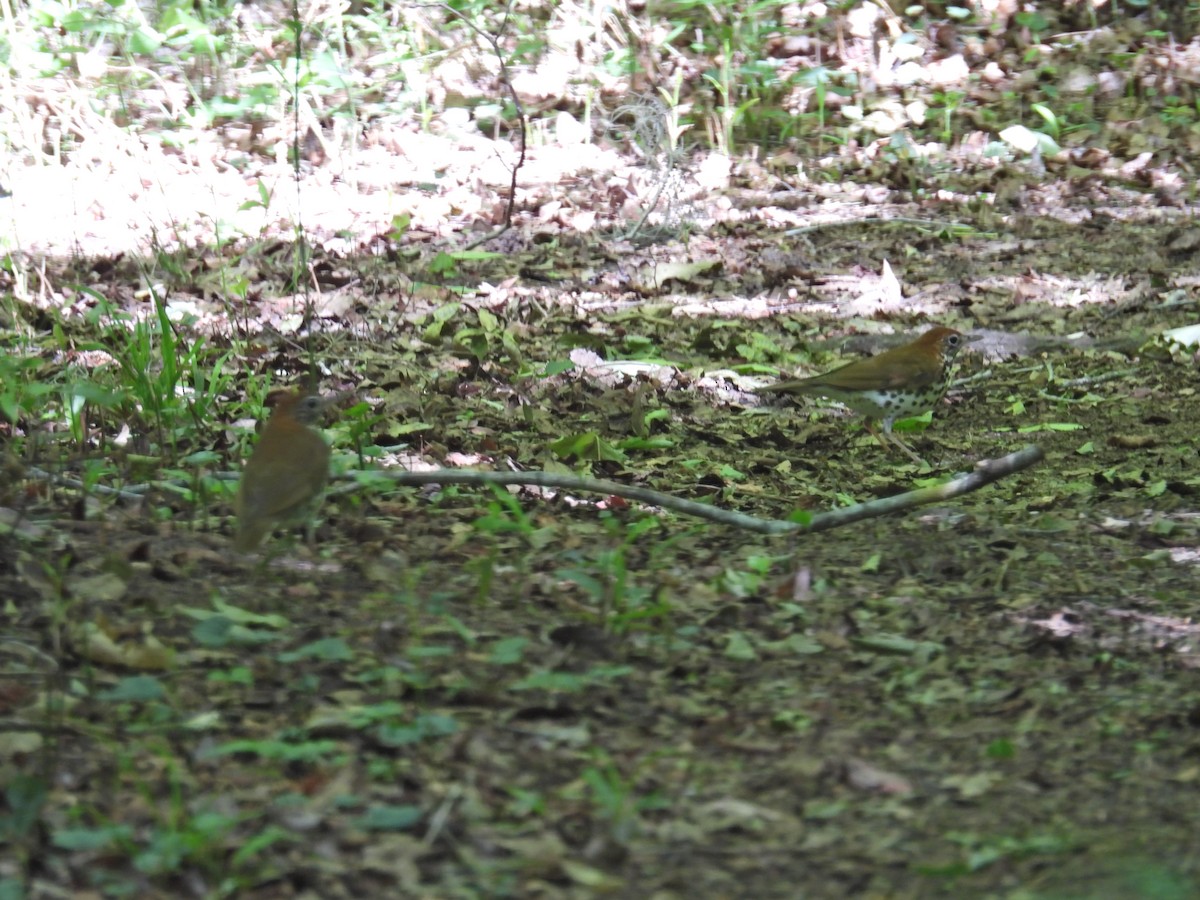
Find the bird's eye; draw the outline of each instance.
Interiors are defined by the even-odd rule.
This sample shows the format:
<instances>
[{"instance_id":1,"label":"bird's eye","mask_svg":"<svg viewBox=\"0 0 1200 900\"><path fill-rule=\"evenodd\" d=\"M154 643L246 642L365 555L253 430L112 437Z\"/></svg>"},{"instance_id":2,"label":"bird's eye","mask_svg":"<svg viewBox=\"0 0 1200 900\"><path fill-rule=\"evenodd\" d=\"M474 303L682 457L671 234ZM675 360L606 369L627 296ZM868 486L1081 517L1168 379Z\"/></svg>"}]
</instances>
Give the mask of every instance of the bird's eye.
<instances>
[{"instance_id":1,"label":"bird's eye","mask_svg":"<svg viewBox=\"0 0 1200 900\"><path fill-rule=\"evenodd\" d=\"M311 395L303 398L298 407L296 413L298 418L306 422L316 422L322 413L323 405L320 397Z\"/></svg>"},{"instance_id":2,"label":"bird's eye","mask_svg":"<svg viewBox=\"0 0 1200 900\"><path fill-rule=\"evenodd\" d=\"M948 343L952 346L956 346L960 343L960 339L958 335L951 335L948 339Z\"/></svg>"}]
</instances>

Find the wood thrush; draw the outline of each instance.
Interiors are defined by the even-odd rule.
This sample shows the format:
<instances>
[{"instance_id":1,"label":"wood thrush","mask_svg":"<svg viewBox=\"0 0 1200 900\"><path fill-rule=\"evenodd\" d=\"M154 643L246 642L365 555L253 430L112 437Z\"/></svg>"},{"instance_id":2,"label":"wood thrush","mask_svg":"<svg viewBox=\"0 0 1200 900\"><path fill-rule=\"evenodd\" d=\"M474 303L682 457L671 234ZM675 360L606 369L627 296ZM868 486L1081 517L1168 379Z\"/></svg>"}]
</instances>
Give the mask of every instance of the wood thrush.
<instances>
[{"instance_id":1,"label":"wood thrush","mask_svg":"<svg viewBox=\"0 0 1200 900\"><path fill-rule=\"evenodd\" d=\"M928 330L913 342L810 378L781 382L755 389L761 393L820 396L838 400L865 417L867 430L887 448L887 443L871 426L872 420L881 420L885 434L917 463L924 463L892 430L893 422L898 419L922 414L933 409L944 393L948 382L952 362L965 344L978 339L941 326Z\"/></svg>"},{"instance_id":2,"label":"wood thrush","mask_svg":"<svg viewBox=\"0 0 1200 900\"><path fill-rule=\"evenodd\" d=\"M266 404L274 409L243 473L235 505L239 523L234 545L239 552L248 552L254 549L275 526L306 520L314 510L328 477L330 450L321 434L311 426L318 422L326 404L324 398L304 391L294 392L275 392L268 397Z\"/></svg>"}]
</instances>

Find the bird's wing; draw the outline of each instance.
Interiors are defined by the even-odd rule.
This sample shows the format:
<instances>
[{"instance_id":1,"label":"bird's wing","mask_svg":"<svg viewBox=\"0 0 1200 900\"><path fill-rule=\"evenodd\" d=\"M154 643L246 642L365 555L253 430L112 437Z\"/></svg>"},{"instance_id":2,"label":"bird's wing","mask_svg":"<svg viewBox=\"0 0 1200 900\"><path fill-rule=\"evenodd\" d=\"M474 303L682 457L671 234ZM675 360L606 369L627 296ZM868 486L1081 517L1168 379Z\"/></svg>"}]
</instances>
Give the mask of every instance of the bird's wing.
<instances>
[{"instance_id":1,"label":"bird's wing","mask_svg":"<svg viewBox=\"0 0 1200 900\"><path fill-rule=\"evenodd\" d=\"M892 356L897 351L888 351L868 360L854 362L807 381L810 392L822 387L845 391L858 391L903 388L923 388L936 383L941 366L930 366L927 361L909 354ZM896 348L903 351L909 348Z\"/></svg>"},{"instance_id":2,"label":"bird's wing","mask_svg":"<svg viewBox=\"0 0 1200 900\"><path fill-rule=\"evenodd\" d=\"M329 452L322 439L313 434L320 447L314 443L311 454L253 456L244 473L238 496L238 515L250 515L254 517L276 517L302 506L323 488L327 476ZM302 434L292 438L303 441L309 439ZM259 462L268 458L272 459L269 464Z\"/></svg>"}]
</instances>

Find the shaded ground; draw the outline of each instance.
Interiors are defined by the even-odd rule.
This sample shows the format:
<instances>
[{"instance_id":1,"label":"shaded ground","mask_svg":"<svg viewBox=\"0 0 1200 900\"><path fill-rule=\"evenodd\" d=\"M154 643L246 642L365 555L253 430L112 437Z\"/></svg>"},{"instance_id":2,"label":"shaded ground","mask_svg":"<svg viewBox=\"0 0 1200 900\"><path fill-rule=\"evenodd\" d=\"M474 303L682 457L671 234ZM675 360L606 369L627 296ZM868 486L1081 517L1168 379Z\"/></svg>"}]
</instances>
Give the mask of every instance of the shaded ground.
<instances>
[{"instance_id":1,"label":"shaded ground","mask_svg":"<svg viewBox=\"0 0 1200 900\"><path fill-rule=\"evenodd\" d=\"M266 569L230 557L219 518L185 524L187 506L164 494L139 511L108 504L95 523L60 522L36 544L6 538L2 578L10 637L40 648L44 681L13 681L15 706L55 698L57 730L24 761L53 772L41 828L18 843L37 883L163 895L235 890L245 896L398 892L423 896L1029 897L1190 897L1200 877L1192 803L1180 802L1197 778L1195 363L1185 352L1129 340L1144 326L1183 324L1194 309L1035 304L995 313L976 281L1025 272L1039 258L1066 277L1107 279L1135 247L1162 244L1149 224L1100 228L1070 256L1080 230L1040 221L1033 237L924 242L913 266L923 284L959 284L963 253L973 257L972 283L937 321L984 324L986 354L1009 328L1050 321L1043 333L1087 332L1088 344L1048 343L1006 360L967 356L955 390L926 433L908 437L942 474L1036 441L1048 452L1042 466L947 506L797 541L763 538L676 518L453 488L440 493L359 491L329 502L316 556L283 540ZM706 377L703 370L738 358L736 347L773 345L763 363L817 370L836 356L795 357L813 320L793 314L758 320L682 318L642 307L576 317L572 311L514 312L507 321L529 359L553 359L588 333L681 364L664 386L645 375L603 387L583 371L509 384L474 366L430 379L463 342L403 338L361 367L367 392L387 400L366 444L385 445L388 421L428 423L425 459L475 452L536 467L560 435L593 431L610 441L644 439L593 471L772 517L903 490L921 476L915 465L888 456L852 421L814 409L764 409L740 387L752 376ZM903 259L913 234L872 227L816 235L812 249L830 271L850 271L870 240L873 258ZM98 627L128 654L160 642L175 655L153 689L96 656L77 623ZM345 421L333 430L340 467L356 465ZM66 504L25 494L24 507L37 520Z\"/></svg>"}]
</instances>

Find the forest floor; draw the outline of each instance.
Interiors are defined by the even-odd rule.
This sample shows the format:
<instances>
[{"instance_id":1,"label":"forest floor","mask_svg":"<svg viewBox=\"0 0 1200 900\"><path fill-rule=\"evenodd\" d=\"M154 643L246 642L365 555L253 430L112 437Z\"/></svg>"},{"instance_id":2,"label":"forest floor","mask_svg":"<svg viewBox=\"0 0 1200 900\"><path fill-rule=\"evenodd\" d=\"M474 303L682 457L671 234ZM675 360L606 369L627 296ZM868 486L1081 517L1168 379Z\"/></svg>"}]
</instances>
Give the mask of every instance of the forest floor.
<instances>
[{"instance_id":1,"label":"forest floor","mask_svg":"<svg viewBox=\"0 0 1200 900\"><path fill-rule=\"evenodd\" d=\"M1178 159L1019 156L1000 164L964 139L955 160L854 140L803 158L705 153L656 171L626 145L548 131L519 168L514 227L468 250L504 220L515 150L447 120L376 135L351 158L315 155L296 173L269 152L220 144L179 154L116 132L107 162L23 171L0 203L16 252L4 270L0 511L0 757L2 878L25 878L29 896L828 898L1182 899L1200 895L1197 788L1200 777L1200 489L1197 351L1162 334L1197 322L1197 208ZM323 390L356 392L329 428L335 478L310 543L282 531L253 559L230 550L232 480L249 450L266 388L315 373ZM1045 453L1040 464L951 501L807 536L775 537L565 489L405 488L379 473L440 468L582 472L770 519L830 510L936 483L1034 443ZM927 466L883 449L845 410L824 401L764 402L752 389L879 352L937 323L976 334L931 422L903 430ZM633 227L658 196L657 221Z\"/></svg>"},{"instance_id":2,"label":"forest floor","mask_svg":"<svg viewBox=\"0 0 1200 900\"><path fill-rule=\"evenodd\" d=\"M52 632L67 637L46 682L64 695L57 732L35 757L53 761L48 818L68 834L116 830L100 847L54 846L43 861L42 878L105 890L130 882L127 853L164 885L192 877L214 888L232 877L246 896L377 894L399 884L406 895L805 897L1189 897L1200 877L1193 804L1181 802L1200 776L1197 748L1197 380L1189 353L1148 340L1161 327L1185 324L1195 308L1134 299L1126 268L1136 260L1167 282L1176 277L1165 250L1179 226L1142 221L1087 228L1039 217L1005 233L939 236L917 226L845 223L806 234L789 253L824 273L861 271L865 260L899 260L920 297L850 316L834 301L822 317L789 298L764 302L752 318L722 313L706 291L585 310L580 292L546 291L547 301L457 307L451 321L491 334L500 366L426 330L446 301L404 300L409 327L357 337L315 329L321 351L378 403L366 425L332 426L336 471L367 469L353 444L428 463L539 468L561 464L550 445L585 433L612 453L590 471L773 519L895 493L1037 442L1047 455L1040 465L950 503L803 538L774 538L581 497L366 486L327 500L314 550L280 536L266 564L229 553L226 497L201 509L159 492L132 506L55 489L28 509L53 537L37 545L7 543L0 583L12 635ZM814 335L883 323L914 333L930 320L981 333L927 431L905 433L930 469L883 450L855 421L818 402L765 406L746 387L771 380L731 369L755 353L776 364ZM506 328L529 369L594 345L611 360L625 347L642 362L631 371L587 357L571 371L515 378L498 332ZM788 240L751 229L693 239L729 258L751 259ZM980 283L1032 282L1054 271L1050 295L1021 303ZM158 688L141 697L121 676L122 667L159 669L156 647L168 653ZM613 271L620 263L579 243L573 265ZM551 251L505 256L506 271L551 262ZM100 630L123 649L97 656L83 625ZM853 354L824 347L809 372Z\"/></svg>"}]
</instances>

